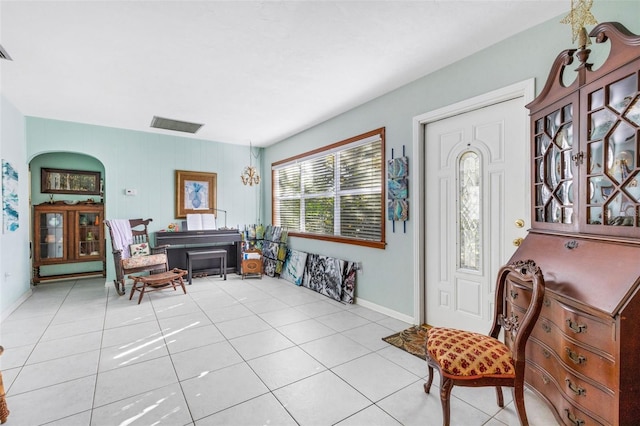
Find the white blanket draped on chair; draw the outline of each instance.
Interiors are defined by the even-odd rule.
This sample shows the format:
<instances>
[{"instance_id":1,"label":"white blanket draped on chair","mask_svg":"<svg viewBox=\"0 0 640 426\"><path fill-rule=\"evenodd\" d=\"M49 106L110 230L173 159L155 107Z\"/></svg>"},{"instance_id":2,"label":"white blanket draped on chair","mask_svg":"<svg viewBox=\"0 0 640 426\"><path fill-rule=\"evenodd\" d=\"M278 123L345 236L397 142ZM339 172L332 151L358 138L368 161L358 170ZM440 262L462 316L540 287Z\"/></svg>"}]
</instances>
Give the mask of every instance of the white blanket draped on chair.
<instances>
[{"instance_id":1,"label":"white blanket draped on chair","mask_svg":"<svg viewBox=\"0 0 640 426\"><path fill-rule=\"evenodd\" d=\"M129 247L133 242L133 236L129 220L127 219L116 219L107 221L112 231L113 238L112 242L113 248L122 252L122 258L125 259L131 256Z\"/></svg>"}]
</instances>

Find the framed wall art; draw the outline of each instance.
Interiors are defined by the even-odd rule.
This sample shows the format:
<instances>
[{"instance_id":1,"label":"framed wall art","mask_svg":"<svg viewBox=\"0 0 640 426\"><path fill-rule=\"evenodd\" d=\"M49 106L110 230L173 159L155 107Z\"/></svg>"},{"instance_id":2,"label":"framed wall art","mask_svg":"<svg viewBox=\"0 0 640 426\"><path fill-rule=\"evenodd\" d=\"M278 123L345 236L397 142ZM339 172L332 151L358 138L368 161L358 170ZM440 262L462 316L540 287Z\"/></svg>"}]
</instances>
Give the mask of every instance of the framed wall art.
<instances>
[{"instance_id":1,"label":"framed wall art","mask_svg":"<svg viewBox=\"0 0 640 426\"><path fill-rule=\"evenodd\" d=\"M41 168L41 192L55 194L73 194L100 195L100 172L91 171L71 170L61 169Z\"/></svg>"},{"instance_id":2,"label":"framed wall art","mask_svg":"<svg viewBox=\"0 0 640 426\"><path fill-rule=\"evenodd\" d=\"M217 173L195 172L180 170L175 170L175 218L186 218L186 214L201 214L206 213L215 214L216 210L216 195Z\"/></svg>"}]
</instances>

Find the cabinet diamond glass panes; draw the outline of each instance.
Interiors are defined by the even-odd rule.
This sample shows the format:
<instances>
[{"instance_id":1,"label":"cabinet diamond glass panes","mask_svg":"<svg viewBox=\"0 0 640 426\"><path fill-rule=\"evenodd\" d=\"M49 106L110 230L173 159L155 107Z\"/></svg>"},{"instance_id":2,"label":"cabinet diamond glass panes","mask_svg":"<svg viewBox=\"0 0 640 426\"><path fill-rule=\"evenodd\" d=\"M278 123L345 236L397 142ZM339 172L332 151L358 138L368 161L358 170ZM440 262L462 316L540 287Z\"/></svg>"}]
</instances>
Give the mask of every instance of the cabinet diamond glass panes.
<instances>
[{"instance_id":1,"label":"cabinet diamond glass panes","mask_svg":"<svg viewBox=\"0 0 640 426\"><path fill-rule=\"evenodd\" d=\"M568 104L547 114L535 121L535 160L534 183L535 190L534 209L534 219L538 222L570 224L574 223L573 193L575 189L573 188L572 151L574 143L573 138L573 104Z\"/></svg>"},{"instance_id":2,"label":"cabinet diamond glass panes","mask_svg":"<svg viewBox=\"0 0 640 426\"><path fill-rule=\"evenodd\" d=\"M39 213L40 241L40 255L41 259L61 259L65 257L64 226L65 226L64 215L59 213Z\"/></svg>"},{"instance_id":3,"label":"cabinet diamond glass panes","mask_svg":"<svg viewBox=\"0 0 640 426\"><path fill-rule=\"evenodd\" d=\"M101 243L102 239L101 230L102 219L99 213L88 211L84 212L80 210L76 216L78 229L77 254L79 257L92 256L101 256Z\"/></svg>"},{"instance_id":4,"label":"cabinet diamond glass panes","mask_svg":"<svg viewBox=\"0 0 640 426\"><path fill-rule=\"evenodd\" d=\"M481 231L480 226L481 222L480 217L480 203L481 185L480 160L478 154L471 151L462 154L459 161L458 197L459 203L458 207L459 225L459 241L458 246L460 251L458 257L459 268L478 271L481 263L480 256Z\"/></svg>"},{"instance_id":5,"label":"cabinet diamond glass panes","mask_svg":"<svg viewBox=\"0 0 640 426\"><path fill-rule=\"evenodd\" d=\"M640 102L638 94L638 74L635 73L588 94L587 180L588 184L587 199L587 224L592 225L619 226L638 226L638 207L640 203L640 194L638 160L638 132L640 128Z\"/></svg>"}]
</instances>

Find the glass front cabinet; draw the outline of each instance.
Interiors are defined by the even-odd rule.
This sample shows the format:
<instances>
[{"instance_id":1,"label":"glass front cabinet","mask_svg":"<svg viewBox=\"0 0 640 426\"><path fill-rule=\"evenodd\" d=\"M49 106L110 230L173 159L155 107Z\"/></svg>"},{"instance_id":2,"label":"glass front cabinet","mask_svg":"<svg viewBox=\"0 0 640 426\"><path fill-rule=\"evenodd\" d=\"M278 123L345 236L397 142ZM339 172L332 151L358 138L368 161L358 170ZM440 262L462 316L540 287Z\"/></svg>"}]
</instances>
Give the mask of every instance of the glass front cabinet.
<instances>
[{"instance_id":1,"label":"glass front cabinet","mask_svg":"<svg viewBox=\"0 0 640 426\"><path fill-rule=\"evenodd\" d=\"M41 280L90 275L100 275L105 276L105 261L104 208L103 204L78 204L74 205L45 203L34 207L34 229L33 235L34 241L33 282L38 284ZM70 265L85 262L96 262L88 266Z\"/></svg>"},{"instance_id":2,"label":"glass front cabinet","mask_svg":"<svg viewBox=\"0 0 640 426\"><path fill-rule=\"evenodd\" d=\"M636 60L613 72L602 76L581 87L574 85L572 90L567 89L559 100L545 106L530 104L532 121L532 216L534 228L561 231L640 238L640 168L638 164L639 155L640 113L640 60Z\"/></svg>"},{"instance_id":3,"label":"glass front cabinet","mask_svg":"<svg viewBox=\"0 0 640 426\"><path fill-rule=\"evenodd\" d=\"M638 167L638 137L640 130L640 112L639 75L640 61L635 61L621 73L586 86L581 92L581 108L584 112L585 120L581 125L583 162L582 168L584 187L580 196L584 199L584 226L585 232L624 236L640 236L639 210L640 204L640 167Z\"/></svg>"},{"instance_id":4,"label":"glass front cabinet","mask_svg":"<svg viewBox=\"0 0 640 426\"><path fill-rule=\"evenodd\" d=\"M532 218L537 228L562 230L566 231L577 230L578 215L577 196L579 185L577 181L578 173L575 161L578 157L579 143L573 138L578 135L574 130L575 126L574 113L577 109L577 96L573 95L532 114L533 137L532 153L533 211Z\"/></svg>"}]
</instances>

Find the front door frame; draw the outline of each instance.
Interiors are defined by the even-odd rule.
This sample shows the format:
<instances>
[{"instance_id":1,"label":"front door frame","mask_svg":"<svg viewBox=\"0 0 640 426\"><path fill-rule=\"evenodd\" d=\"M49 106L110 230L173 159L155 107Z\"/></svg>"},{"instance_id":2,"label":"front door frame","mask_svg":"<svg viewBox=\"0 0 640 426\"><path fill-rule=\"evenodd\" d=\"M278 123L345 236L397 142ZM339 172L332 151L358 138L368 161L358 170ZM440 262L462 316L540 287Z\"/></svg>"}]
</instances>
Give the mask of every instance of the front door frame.
<instances>
[{"instance_id":1,"label":"front door frame","mask_svg":"<svg viewBox=\"0 0 640 426\"><path fill-rule=\"evenodd\" d=\"M535 79L531 78L484 94L413 117L412 169L418 171L415 180L412 185L411 196L413 207L412 215L415 220L413 246L414 318L414 324L423 324L426 318L425 305L425 250L425 228L423 207L426 198L424 157L426 144L425 137L425 129L428 124L433 122L523 96L525 105L532 101L535 97ZM530 129L530 122L528 118L525 121L525 131L524 140L529 141ZM526 176L529 176L530 164L530 153L527 149L526 155ZM528 117L528 110L522 112ZM531 197L526 197L528 205Z\"/></svg>"}]
</instances>

